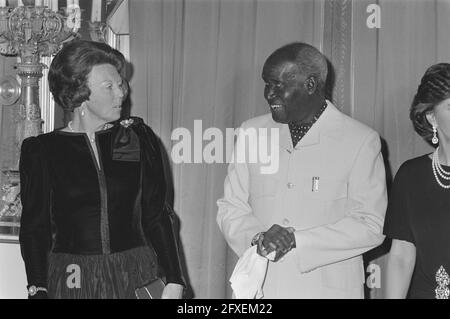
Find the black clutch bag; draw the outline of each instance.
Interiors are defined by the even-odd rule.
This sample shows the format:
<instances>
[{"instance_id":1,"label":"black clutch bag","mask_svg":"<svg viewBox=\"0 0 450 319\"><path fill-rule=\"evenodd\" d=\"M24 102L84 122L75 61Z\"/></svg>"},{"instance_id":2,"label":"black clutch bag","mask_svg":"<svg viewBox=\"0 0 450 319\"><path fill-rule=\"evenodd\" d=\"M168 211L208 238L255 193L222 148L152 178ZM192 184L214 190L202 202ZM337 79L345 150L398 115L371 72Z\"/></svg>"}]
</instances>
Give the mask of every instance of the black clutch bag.
<instances>
[{"instance_id":1,"label":"black clutch bag","mask_svg":"<svg viewBox=\"0 0 450 319\"><path fill-rule=\"evenodd\" d=\"M162 294L164 287L165 289L165 284L162 280L161 278L157 278L146 285L135 290L135 294L137 299L161 299Z\"/></svg>"}]
</instances>

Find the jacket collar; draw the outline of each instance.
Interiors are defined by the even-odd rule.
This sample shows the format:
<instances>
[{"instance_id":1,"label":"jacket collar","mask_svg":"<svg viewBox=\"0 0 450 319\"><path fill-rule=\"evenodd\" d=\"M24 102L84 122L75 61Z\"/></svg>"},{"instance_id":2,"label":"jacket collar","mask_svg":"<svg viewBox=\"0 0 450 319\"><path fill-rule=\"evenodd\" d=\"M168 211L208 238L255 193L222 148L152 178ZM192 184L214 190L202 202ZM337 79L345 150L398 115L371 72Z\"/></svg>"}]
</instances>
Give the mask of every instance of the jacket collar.
<instances>
[{"instance_id":1,"label":"jacket collar","mask_svg":"<svg viewBox=\"0 0 450 319\"><path fill-rule=\"evenodd\" d=\"M343 115L330 101L326 100L327 104L327 107L323 113L306 134L296 145L295 149L300 149L300 148L318 144L325 138L338 139L338 138L342 132ZM280 147L288 150L292 150L294 149L288 124L277 123L271 119L272 127L277 127L280 131Z\"/></svg>"}]
</instances>

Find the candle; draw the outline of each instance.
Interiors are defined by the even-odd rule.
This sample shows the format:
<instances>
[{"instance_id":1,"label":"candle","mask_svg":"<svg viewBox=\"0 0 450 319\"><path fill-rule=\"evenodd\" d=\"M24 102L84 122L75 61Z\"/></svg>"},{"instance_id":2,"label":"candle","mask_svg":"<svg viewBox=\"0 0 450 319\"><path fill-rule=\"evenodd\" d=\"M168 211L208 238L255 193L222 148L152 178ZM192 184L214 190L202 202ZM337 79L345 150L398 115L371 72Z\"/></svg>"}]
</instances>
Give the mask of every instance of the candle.
<instances>
[{"instance_id":1,"label":"candle","mask_svg":"<svg viewBox=\"0 0 450 319\"><path fill-rule=\"evenodd\" d=\"M43 4L43 0L35 0L35 6L38 7L42 6Z\"/></svg>"},{"instance_id":2,"label":"candle","mask_svg":"<svg viewBox=\"0 0 450 319\"><path fill-rule=\"evenodd\" d=\"M101 21L101 0L94 0L92 1L92 5L91 20L92 22Z\"/></svg>"},{"instance_id":3,"label":"candle","mask_svg":"<svg viewBox=\"0 0 450 319\"><path fill-rule=\"evenodd\" d=\"M18 6L23 6L22 0L18 0Z\"/></svg>"},{"instance_id":4,"label":"candle","mask_svg":"<svg viewBox=\"0 0 450 319\"><path fill-rule=\"evenodd\" d=\"M0 7L6 7L6 0L0 0Z\"/></svg>"}]
</instances>

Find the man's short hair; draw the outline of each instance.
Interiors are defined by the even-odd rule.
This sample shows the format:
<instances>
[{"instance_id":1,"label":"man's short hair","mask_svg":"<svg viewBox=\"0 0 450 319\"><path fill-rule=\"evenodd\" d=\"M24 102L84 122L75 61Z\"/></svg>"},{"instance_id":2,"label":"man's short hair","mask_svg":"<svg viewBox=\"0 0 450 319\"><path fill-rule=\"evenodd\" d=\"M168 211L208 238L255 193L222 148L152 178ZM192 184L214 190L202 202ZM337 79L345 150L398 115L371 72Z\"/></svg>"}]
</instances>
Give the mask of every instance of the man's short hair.
<instances>
[{"instance_id":1,"label":"man's short hair","mask_svg":"<svg viewBox=\"0 0 450 319\"><path fill-rule=\"evenodd\" d=\"M276 64L283 61L291 62L296 64L305 76L309 76L314 75L320 84L324 87L327 79L328 69L327 60L319 50L312 46L305 43L298 42L294 43L288 44L278 49L271 54L266 61L265 65L272 64Z\"/></svg>"}]
</instances>

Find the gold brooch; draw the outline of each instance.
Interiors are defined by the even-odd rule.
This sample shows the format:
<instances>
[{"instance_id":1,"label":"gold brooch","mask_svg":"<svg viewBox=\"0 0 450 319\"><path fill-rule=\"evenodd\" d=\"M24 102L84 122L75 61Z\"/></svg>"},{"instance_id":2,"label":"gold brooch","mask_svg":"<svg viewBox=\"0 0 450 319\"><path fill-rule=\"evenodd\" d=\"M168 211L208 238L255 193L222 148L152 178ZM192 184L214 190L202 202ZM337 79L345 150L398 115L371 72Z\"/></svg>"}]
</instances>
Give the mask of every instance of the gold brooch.
<instances>
[{"instance_id":1,"label":"gold brooch","mask_svg":"<svg viewBox=\"0 0 450 319\"><path fill-rule=\"evenodd\" d=\"M120 122L120 123L123 127L128 128L132 123L133 125L134 120L131 118L129 119L125 119Z\"/></svg>"}]
</instances>

